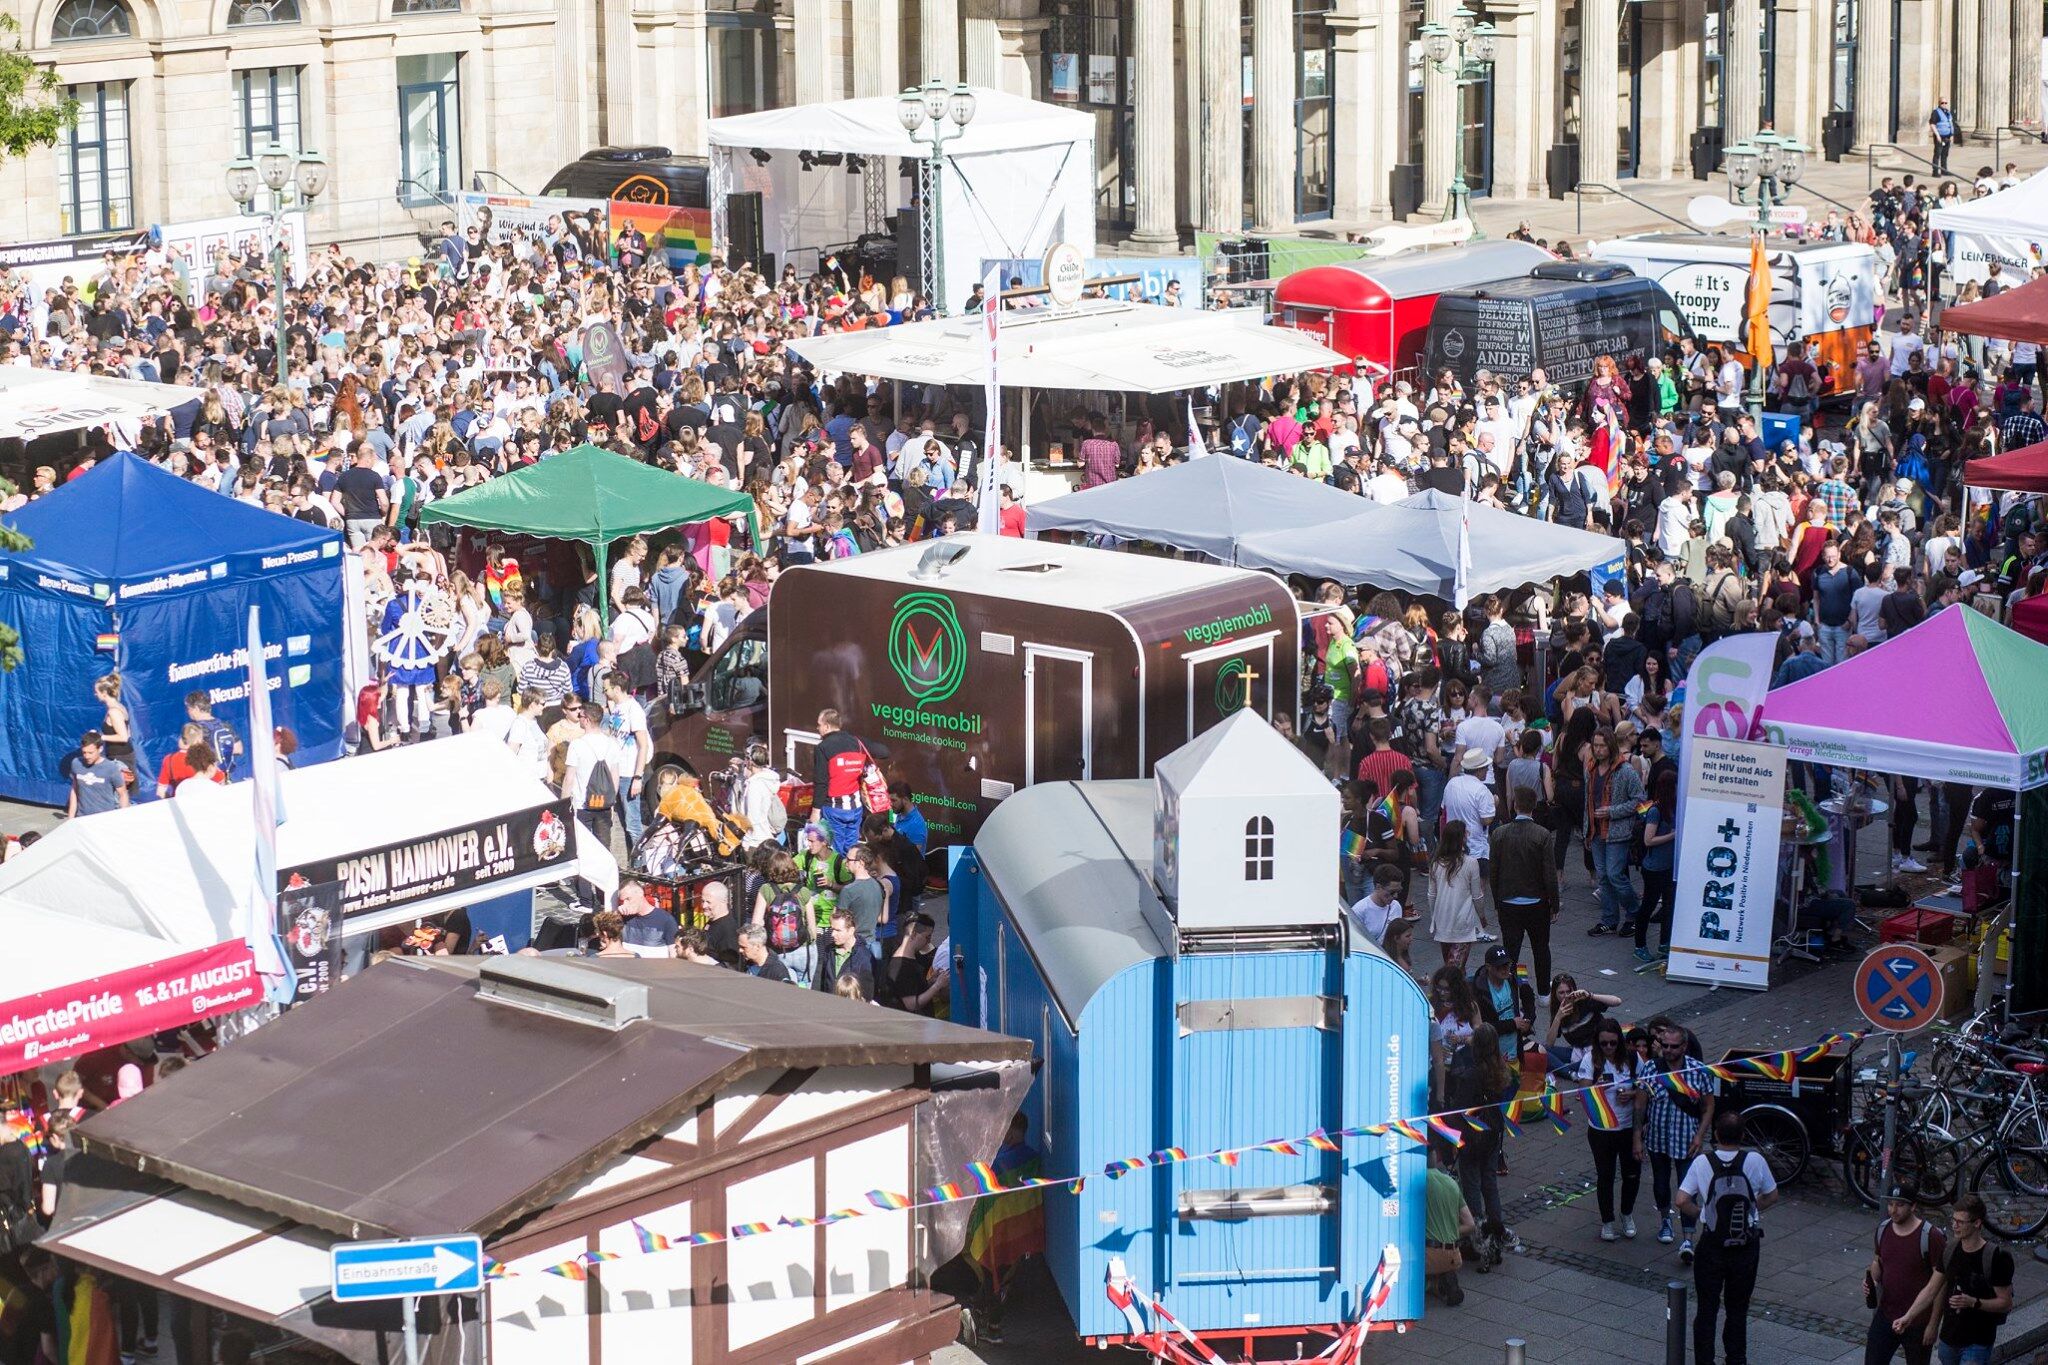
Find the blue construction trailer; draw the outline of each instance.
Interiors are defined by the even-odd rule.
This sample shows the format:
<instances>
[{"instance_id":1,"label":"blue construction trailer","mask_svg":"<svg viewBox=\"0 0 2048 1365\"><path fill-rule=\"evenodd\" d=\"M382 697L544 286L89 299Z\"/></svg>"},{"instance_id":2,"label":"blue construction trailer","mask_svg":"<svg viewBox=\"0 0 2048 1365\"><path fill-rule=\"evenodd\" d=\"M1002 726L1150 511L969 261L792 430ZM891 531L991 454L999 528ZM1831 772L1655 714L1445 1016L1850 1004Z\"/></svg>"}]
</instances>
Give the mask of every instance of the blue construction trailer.
<instances>
[{"instance_id":1,"label":"blue construction trailer","mask_svg":"<svg viewBox=\"0 0 2048 1365\"><path fill-rule=\"evenodd\" d=\"M1335 794L1316 769L1254 714L1240 713L1160 762L1156 779L1045 784L1014 794L989 817L972 850L957 854L950 886L955 1018L1033 1041L1042 1063L1025 1107L1048 1174L1088 1175L1082 1192L1046 1196L1047 1260L1080 1336L1092 1343L1147 1346L1143 1325L1112 1299L1113 1274L1217 1349L1244 1358L1361 1335L1367 1295L1376 1275L1395 1275L1391 1295L1370 1316L1376 1330L1422 1315L1425 1152L1399 1135L1349 1138L1329 1153L1297 1140L1426 1112L1429 1016L1423 991L1403 969L1351 928L1334 895L1339 817ZM1107 1179L1105 1164L1172 1148L1198 1155ZM1232 1165L1198 1154L1293 1139L1300 1154L1245 1150Z\"/></svg>"}]
</instances>

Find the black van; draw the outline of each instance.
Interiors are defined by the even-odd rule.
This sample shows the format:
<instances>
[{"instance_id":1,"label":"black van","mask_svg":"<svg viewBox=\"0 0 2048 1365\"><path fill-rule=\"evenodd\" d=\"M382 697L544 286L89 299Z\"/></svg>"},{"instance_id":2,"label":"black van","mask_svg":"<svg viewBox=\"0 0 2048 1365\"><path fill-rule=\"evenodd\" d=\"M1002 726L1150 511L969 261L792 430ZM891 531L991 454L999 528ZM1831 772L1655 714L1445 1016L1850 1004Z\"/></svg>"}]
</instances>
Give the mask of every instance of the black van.
<instances>
[{"instance_id":1,"label":"black van","mask_svg":"<svg viewBox=\"0 0 2048 1365\"><path fill-rule=\"evenodd\" d=\"M698 209L709 208L709 169L707 157L676 156L667 146L635 146L595 148L557 171L540 192L546 196L615 200Z\"/></svg>"},{"instance_id":2,"label":"black van","mask_svg":"<svg viewBox=\"0 0 2048 1365\"><path fill-rule=\"evenodd\" d=\"M1426 360L1430 374L1446 367L1468 385L1481 369L1508 376L1525 375L1540 365L1554 385L1573 389L1590 381L1594 359L1606 354L1625 367L1629 356L1657 356L1693 332L1662 286L1621 266L1604 263L1559 261L1538 266L1527 277L1446 292L1438 298L1427 335Z\"/></svg>"}]
</instances>

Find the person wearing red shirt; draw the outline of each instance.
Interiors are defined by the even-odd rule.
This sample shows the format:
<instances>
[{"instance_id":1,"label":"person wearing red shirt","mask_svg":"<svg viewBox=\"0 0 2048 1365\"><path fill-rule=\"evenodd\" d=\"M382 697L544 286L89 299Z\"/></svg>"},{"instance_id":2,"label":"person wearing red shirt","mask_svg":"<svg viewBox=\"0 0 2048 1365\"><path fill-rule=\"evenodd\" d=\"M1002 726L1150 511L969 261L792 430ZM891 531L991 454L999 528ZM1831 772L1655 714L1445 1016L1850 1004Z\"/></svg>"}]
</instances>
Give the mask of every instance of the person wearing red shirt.
<instances>
[{"instance_id":1,"label":"person wearing red shirt","mask_svg":"<svg viewBox=\"0 0 2048 1365\"><path fill-rule=\"evenodd\" d=\"M1391 791L1394 774L1405 771L1413 774L1413 765L1408 757L1392 747L1391 722L1384 716L1372 719L1368 728L1371 750L1359 759L1356 775L1359 779L1372 781L1381 792Z\"/></svg>"},{"instance_id":2,"label":"person wearing red shirt","mask_svg":"<svg viewBox=\"0 0 2048 1365\"><path fill-rule=\"evenodd\" d=\"M1018 502L1014 491L1007 485L1001 485L1000 489L999 534L1020 539L1025 536L1026 516L1024 507Z\"/></svg>"}]
</instances>

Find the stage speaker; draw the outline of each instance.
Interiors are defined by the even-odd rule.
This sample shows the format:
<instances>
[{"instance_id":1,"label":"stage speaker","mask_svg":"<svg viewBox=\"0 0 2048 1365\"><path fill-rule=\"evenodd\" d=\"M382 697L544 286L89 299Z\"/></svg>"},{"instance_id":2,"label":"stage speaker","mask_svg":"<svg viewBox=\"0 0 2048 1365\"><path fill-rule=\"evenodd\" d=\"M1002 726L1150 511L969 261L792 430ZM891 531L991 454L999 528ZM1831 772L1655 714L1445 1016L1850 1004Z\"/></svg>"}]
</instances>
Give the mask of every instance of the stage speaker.
<instances>
[{"instance_id":1,"label":"stage speaker","mask_svg":"<svg viewBox=\"0 0 2048 1365\"><path fill-rule=\"evenodd\" d=\"M763 262L764 247L763 230L763 196L759 191L729 193L727 206L728 262L733 265L750 264L760 267Z\"/></svg>"},{"instance_id":2,"label":"stage speaker","mask_svg":"<svg viewBox=\"0 0 2048 1365\"><path fill-rule=\"evenodd\" d=\"M922 279L919 243L919 210L915 207L905 207L898 210L893 228L896 252L896 273L902 275L909 283L913 291L923 292L925 286Z\"/></svg>"}]
</instances>

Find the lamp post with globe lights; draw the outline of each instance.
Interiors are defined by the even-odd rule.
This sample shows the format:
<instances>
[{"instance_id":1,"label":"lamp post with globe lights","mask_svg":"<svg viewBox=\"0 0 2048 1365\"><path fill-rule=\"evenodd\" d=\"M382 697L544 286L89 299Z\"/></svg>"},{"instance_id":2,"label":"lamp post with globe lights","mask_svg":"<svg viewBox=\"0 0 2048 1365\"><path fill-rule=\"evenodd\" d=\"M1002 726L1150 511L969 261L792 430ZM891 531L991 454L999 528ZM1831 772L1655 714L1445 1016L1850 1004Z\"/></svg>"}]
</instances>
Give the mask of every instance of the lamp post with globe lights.
<instances>
[{"instance_id":1,"label":"lamp post with globe lights","mask_svg":"<svg viewBox=\"0 0 2048 1365\"><path fill-rule=\"evenodd\" d=\"M1424 24L1419 29L1425 61L1435 70L1452 78L1461 105L1463 83L1482 76L1495 59L1497 48L1497 30L1491 22L1479 19L1475 12L1461 5L1452 13L1450 26L1433 23ZM1471 223L1470 189L1465 177L1465 140L1461 113L1453 118L1453 177L1448 192L1445 221L1462 218ZM1472 234L1473 240L1483 238L1475 222Z\"/></svg>"},{"instance_id":2,"label":"lamp post with globe lights","mask_svg":"<svg viewBox=\"0 0 2048 1365\"><path fill-rule=\"evenodd\" d=\"M262 214L267 218L272 248L277 376L281 384L288 380L288 351L284 328L284 305L289 262L289 242L284 219L291 210L309 207L328 185L329 168L324 157L316 151L294 151L272 141L253 157L238 157L227 165L225 177L229 195L245 214L256 212L255 202L259 188L271 191L270 203Z\"/></svg>"},{"instance_id":3,"label":"lamp post with globe lights","mask_svg":"<svg viewBox=\"0 0 2048 1365\"><path fill-rule=\"evenodd\" d=\"M942 182L946 145L961 134L976 115L976 97L965 83L949 86L935 77L922 86L908 88L898 97L898 121L914 142L930 146L924 165L923 211L920 215L920 262L926 292L938 314L947 313L943 277Z\"/></svg>"},{"instance_id":4,"label":"lamp post with globe lights","mask_svg":"<svg viewBox=\"0 0 2048 1365\"><path fill-rule=\"evenodd\" d=\"M1766 235L1772 225L1772 211L1788 202L1805 169L1809 148L1797 140L1763 129L1750 139L1727 148L1723 156L1734 202L1756 208L1755 231ZM1760 364L1751 367L1750 398L1752 410L1761 411L1765 393L1764 367Z\"/></svg>"}]
</instances>

